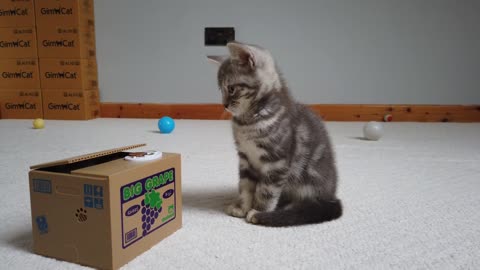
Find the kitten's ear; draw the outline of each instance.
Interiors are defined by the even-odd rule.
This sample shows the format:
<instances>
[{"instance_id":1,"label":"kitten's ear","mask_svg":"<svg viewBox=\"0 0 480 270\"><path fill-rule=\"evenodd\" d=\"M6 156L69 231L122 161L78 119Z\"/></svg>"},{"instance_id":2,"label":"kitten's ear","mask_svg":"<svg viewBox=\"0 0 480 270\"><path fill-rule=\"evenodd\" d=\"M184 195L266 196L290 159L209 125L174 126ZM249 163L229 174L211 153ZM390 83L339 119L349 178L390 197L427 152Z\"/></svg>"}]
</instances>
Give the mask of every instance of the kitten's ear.
<instances>
[{"instance_id":1,"label":"kitten's ear","mask_svg":"<svg viewBox=\"0 0 480 270\"><path fill-rule=\"evenodd\" d=\"M217 55L207 55L208 60L213 64L220 66L228 57L229 56Z\"/></svg>"},{"instance_id":2,"label":"kitten's ear","mask_svg":"<svg viewBox=\"0 0 480 270\"><path fill-rule=\"evenodd\" d=\"M248 64L251 68L255 68L256 64L257 64L255 54L253 50L247 45L235 42L231 42L227 44L227 48L229 49L231 58L239 62L243 65Z\"/></svg>"}]
</instances>

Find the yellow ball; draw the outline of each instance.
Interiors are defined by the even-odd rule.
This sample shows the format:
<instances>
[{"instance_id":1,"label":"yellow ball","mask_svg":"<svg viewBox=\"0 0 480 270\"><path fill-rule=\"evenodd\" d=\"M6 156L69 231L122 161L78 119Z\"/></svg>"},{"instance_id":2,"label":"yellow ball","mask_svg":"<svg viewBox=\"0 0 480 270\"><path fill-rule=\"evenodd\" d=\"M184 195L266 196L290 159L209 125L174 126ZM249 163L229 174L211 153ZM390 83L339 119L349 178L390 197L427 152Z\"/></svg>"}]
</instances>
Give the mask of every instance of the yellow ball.
<instances>
[{"instance_id":1,"label":"yellow ball","mask_svg":"<svg viewBox=\"0 0 480 270\"><path fill-rule=\"evenodd\" d=\"M43 119L39 118L38 118L33 121L33 125L34 129L40 129L44 128L45 124Z\"/></svg>"}]
</instances>

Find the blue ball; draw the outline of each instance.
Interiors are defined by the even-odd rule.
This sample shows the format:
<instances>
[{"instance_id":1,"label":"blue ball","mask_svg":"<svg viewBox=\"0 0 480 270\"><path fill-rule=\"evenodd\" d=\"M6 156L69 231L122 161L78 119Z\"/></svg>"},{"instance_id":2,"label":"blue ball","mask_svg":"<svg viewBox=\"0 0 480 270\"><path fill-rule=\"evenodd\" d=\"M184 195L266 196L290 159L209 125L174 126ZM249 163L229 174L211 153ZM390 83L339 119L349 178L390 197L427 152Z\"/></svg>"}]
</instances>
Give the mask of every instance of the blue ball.
<instances>
[{"instance_id":1,"label":"blue ball","mask_svg":"<svg viewBox=\"0 0 480 270\"><path fill-rule=\"evenodd\" d=\"M158 127L161 133L170 133L174 130L175 126L175 122L174 121L171 117L165 116L166 117L162 117L158 122Z\"/></svg>"}]
</instances>

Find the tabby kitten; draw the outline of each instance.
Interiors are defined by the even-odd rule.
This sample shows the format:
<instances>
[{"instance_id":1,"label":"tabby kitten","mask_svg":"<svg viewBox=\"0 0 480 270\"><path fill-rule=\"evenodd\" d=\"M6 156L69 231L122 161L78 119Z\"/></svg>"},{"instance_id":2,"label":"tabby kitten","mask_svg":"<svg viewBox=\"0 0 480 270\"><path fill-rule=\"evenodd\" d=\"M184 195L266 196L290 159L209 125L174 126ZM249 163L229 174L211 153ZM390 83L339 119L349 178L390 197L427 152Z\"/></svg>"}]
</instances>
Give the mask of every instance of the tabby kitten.
<instances>
[{"instance_id":1,"label":"tabby kitten","mask_svg":"<svg viewBox=\"0 0 480 270\"><path fill-rule=\"evenodd\" d=\"M232 115L233 133L239 159L239 198L225 210L229 215L244 218L251 223L267 226L287 226L316 223L338 219L342 214L342 203L336 196L337 174L333 150L326 130L320 119L305 106L297 103L293 100L270 52L258 46L234 42L227 44L230 54L228 58L208 57L219 65L218 76L218 84L222 94L223 105Z\"/></svg>"}]
</instances>

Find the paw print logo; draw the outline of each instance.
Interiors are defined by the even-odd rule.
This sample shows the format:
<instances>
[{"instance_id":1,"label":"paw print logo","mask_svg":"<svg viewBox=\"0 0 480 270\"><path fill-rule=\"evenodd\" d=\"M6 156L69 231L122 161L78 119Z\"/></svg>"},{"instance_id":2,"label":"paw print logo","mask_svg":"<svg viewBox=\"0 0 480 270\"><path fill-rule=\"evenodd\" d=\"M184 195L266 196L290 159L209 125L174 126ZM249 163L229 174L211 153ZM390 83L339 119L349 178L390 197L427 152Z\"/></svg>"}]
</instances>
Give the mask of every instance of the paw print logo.
<instances>
[{"instance_id":1,"label":"paw print logo","mask_svg":"<svg viewBox=\"0 0 480 270\"><path fill-rule=\"evenodd\" d=\"M87 215L87 210L82 208L80 208L76 210L75 217L76 217L78 222L83 222L87 221L88 216Z\"/></svg>"}]
</instances>

